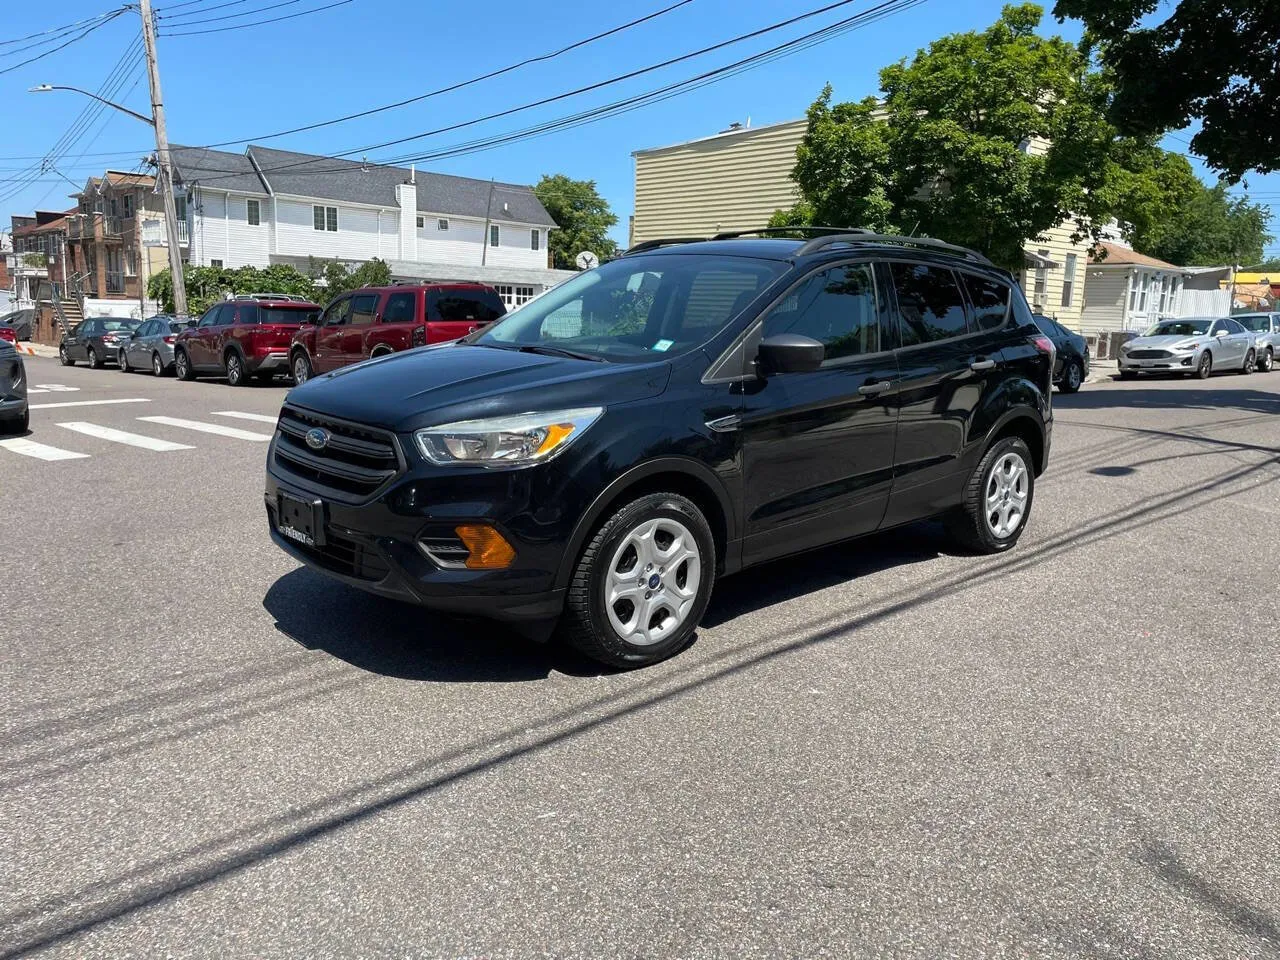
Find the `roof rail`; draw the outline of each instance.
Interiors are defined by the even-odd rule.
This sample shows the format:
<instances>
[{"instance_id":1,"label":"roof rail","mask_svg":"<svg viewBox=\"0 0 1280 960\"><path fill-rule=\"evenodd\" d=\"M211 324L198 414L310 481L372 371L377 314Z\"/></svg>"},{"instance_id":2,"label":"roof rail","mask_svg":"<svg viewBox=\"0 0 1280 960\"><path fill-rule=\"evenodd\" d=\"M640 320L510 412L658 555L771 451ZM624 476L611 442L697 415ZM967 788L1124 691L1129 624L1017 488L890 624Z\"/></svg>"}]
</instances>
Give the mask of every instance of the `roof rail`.
<instances>
[{"instance_id":1,"label":"roof rail","mask_svg":"<svg viewBox=\"0 0 1280 960\"><path fill-rule=\"evenodd\" d=\"M717 233L712 239L717 240L725 240L751 236L768 236L780 233L797 233L814 234L819 236L829 234L869 234L874 232L863 228L819 226L789 226L769 227L758 229Z\"/></svg>"},{"instance_id":2,"label":"roof rail","mask_svg":"<svg viewBox=\"0 0 1280 960\"><path fill-rule=\"evenodd\" d=\"M930 237L905 237L897 235L879 234L863 231L852 231L847 234L830 234L818 237L808 241L796 251L795 256L805 256L839 243L869 243L894 244L909 247L939 250L959 255L987 266L995 266L986 256L972 249L947 243Z\"/></svg>"},{"instance_id":3,"label":"roof rail","mask_svg":"<svg viewBox=\"0 0 1280 960\"><path fill-rule=\"evenodd\" d=\"M635 245L623 252L622 257L666 246L706 241L707 237L684 237L682 238L662 238L645 241Z\"/></svg>"},{"instance_id":4,"label":"roof rail","mask_svg":"<svg viewBox=\"0 0 1280 960\"><path fill-rule=\"evenodd\" d=\"M255 292L253 293L235 294L231 299L239 301L271 300L289 302L309 302L301 296L276 293L261 293Z\"/></svg>"}]
</instances>

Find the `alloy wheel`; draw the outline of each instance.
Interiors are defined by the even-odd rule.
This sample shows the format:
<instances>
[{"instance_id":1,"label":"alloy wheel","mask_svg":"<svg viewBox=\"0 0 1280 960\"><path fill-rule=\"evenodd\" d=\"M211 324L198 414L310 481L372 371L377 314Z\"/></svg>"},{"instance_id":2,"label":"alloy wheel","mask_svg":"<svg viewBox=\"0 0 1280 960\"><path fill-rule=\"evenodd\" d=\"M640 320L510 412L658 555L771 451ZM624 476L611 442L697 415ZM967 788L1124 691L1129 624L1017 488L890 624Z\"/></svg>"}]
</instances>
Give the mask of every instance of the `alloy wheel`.
<instances>
[{"instance_id":1,"label":"alloy wheel","mask_svg":"<svg viewBox=\"0 0 1280 960\"><path fill-rule=\"evenodd\" d=\"M229 384L235 386L240 384L243 378L243 370L238 355L233 353L227 357L226 365L227 375Z\"/></svg>"},{"instance_id":2,"label":"alloy wheel","mask_svg":"<svg viewBox=\"0 0 1280 960\"><path fill-rule=\"evenodd\" d=\"M295 384L303 384L309 377L309 366L308 362L304 356L300 354L294 358L293 369Z\"/></svg>"},{"instance_id":3,"label":"alloy wheel","mask_svg":"<svg viewBox=\"0 0 1280 960\"><path fill-rule=\"evenodd\" d=\"M984 518L990 533L998 539L1006 539L1016 532L1025 519L1029 492L1028 472L1026 463L1017 452L1007 452L997 460L988 477L985 494L985 507Z\"/></svg>"},{"instance_id":4,"label":"alloy wheel","mask_svg":"<svg viewBox=\"0 0 1280 960\"><path fill-rule=\"evenodd\" d=\"M1206 351L1202 357L1198 366L1198 376L1202 379L1207 379L1211 371L1212 359L1210 354Z\"/></svg>"},{"instance_id":5,"label":"alloy wheel","mask_svg":"<svg viewBox=\"0 0 1280 960\"><path fill-rule=\"evenodd\" d=\"M162 362L158 354L153 354L153 360L152 367L153 375L157 377L162 377L164 368Z\"/></svg>"},{"instance_id":6,"label":"alloy wheel","mask_svg":"<svg viewBox=\"0 0 1280 960\"><path fill-rule=\"evenodd\" d=\"M701 575L701 554L696 539L684 524L672 518L661 517L640 523L623 540L614 553L603 584L603 600L610 624L621 639L635 646L653 646L667 638L687 620L697 600Z\"/></svg>"},{"instance_id":7,"label":"alloy wheel","mask_svg":"<svg viewBox=\"0 0 1280 960\"><path fill-rule=\"evenodd\" d=\"M1069 367L1067 376L1069 389L1073 392L1079 389L1081 382L1081 371L1079 365L1073 362Z\"/></svg>"}]
</instances>

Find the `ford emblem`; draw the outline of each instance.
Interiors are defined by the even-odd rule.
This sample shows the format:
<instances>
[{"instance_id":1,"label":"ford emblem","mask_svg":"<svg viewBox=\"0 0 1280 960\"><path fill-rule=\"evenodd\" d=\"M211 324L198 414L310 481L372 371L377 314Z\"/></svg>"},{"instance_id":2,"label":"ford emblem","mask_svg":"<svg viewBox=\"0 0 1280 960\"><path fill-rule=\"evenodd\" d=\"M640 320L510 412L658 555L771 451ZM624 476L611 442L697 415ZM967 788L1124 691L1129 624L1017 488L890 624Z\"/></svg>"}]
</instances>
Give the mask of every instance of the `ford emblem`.
<instances>
[{"instance_id":1,"label":"ford emblem","mask_svg":"<svg viewBox=\"0 0 1280 960\"><path fill-rule=\"evenodd\" d=\"M314 450L322 450L327 447L330 439L330 432L322 428L313 428L306 433L305 440L308 446Z\"/></svg>"}]
</instances>

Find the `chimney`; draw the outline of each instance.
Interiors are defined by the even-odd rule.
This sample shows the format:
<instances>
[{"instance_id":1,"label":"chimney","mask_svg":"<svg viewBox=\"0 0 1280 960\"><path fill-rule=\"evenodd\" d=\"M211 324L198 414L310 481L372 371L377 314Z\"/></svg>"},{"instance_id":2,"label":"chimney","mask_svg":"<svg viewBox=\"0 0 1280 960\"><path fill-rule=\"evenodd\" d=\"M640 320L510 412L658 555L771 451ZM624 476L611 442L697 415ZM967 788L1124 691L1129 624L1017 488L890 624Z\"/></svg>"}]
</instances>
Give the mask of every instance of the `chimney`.
<instances>
[{"instance_id":1,"label":"chimney","mask_svg":"<svg viewBox=\"0 0 1280 960\"><path fill-rule=\"evenodd\" d=\"M416 184L416 164L411 164L411 172L409 182L412 184Z\"/></svg>"}]
</instances>

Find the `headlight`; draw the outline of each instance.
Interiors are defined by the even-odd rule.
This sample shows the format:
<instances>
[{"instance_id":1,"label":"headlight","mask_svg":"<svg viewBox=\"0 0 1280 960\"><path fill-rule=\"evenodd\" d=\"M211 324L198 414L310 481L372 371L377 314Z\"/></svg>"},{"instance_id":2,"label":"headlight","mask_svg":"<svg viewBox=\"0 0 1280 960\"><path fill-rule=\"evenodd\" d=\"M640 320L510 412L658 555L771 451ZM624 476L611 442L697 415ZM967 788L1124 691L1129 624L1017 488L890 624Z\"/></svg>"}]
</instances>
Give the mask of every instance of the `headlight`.
<instances>
[{"instance_id":1,"label":"headlight","mask_svg":"<svg viewBox=\"0 0 1280 960\"><path fill-rule=\"evenodd\" d=\"M425 459L437 464L476 463L487 466L518 466L547 460L561 452L603 413L603 406L556 411L528 413L515 416L459 422L426 428L415 432L415 442Z\"/></svg>"},{"instance_id":2,"label":"headlight","mask_svg":"<svg viewBox=\"0 0 1280 960\"><path fill-rule=\"evenodd\" d=\"M1131 348L1129 342L1121 343L1120 350L1123 353L1128 353Z\"/></svg>"},{"instance_id":3,"label":"headlight","mask_svg":"<svg viewBox=\"0 0 1280 960\"><path fill-rule=\"evenodd\" d=\"M1198 344L1194 342L1189 343L1185 343L1177 345L1172 349L1182 351L1191 351L1198 348Z\"/></svg>"}]
</instances>

